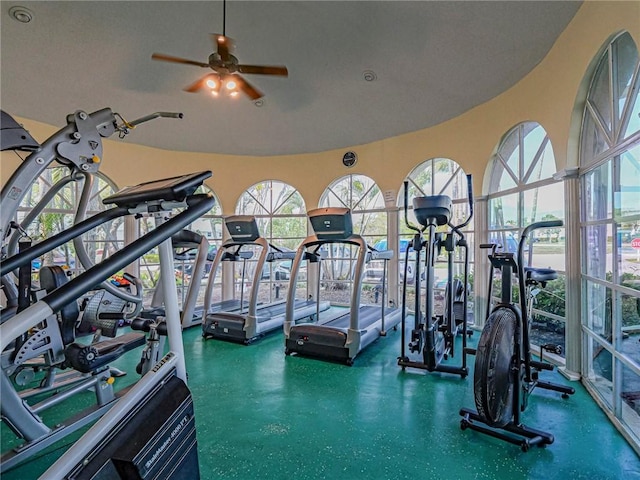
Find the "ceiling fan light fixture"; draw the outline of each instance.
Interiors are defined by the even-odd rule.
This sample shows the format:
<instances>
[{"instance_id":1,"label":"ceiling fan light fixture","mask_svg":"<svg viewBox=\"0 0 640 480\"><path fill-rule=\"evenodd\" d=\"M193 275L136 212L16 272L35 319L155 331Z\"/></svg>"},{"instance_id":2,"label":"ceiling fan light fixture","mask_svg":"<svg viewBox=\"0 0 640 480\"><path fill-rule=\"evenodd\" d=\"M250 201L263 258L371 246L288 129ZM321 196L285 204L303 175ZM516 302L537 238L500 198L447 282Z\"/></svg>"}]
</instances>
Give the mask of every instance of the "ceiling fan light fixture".
<instances>
[{"instance_id":1,"label":"ceiling fan light fixture","mask_svg":"<svg viewBox=\"0 0 640 480\"><path fill-rule=\"evenodd\" d=\"M251 74L270 75L284 77L288 77L288 71L285 65L250 65L240 64L237 57L232 54L234 43L233 39L226 37L225 25L226 21L226 0L223 0L223 24L222 35L213 33L209 35L216 51L209 55L207 62L202 62L160 53L153 53L151 57L154 60L201 67L210 69L214 72L199 78L196 82L182 89L189 93L195 93L201 90L209 89L214 97L223 91L225 95L237 97L241 92L253 101L260 99L264 95L244 78L243 74Z\"/></svg>"}]
</instances>

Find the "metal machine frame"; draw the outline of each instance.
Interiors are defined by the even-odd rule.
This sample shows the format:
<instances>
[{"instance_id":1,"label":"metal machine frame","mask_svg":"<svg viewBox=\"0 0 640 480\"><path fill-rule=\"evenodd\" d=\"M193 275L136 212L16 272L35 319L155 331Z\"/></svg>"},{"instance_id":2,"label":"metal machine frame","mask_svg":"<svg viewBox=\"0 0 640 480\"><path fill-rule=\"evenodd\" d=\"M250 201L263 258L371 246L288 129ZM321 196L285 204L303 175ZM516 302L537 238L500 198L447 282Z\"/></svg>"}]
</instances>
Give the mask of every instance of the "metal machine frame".
<instances>
[{"instance_id":1,"label":"metal machine frame","mask_svg":"<svg viewBox=\"0 0 640 480\"><path fill-rule=\"evenodd\" d=\"M544 446L554 443L554 436L550 433L526 426L522 423L521 414L527 409L528 398L536 387L561 393L563 398L575 393L575 388L539 380L538 373L542 370L553 370L553 364L543 362L541 350L540 361L533 361L529 340L530 321L528 307L529 287L539 284L543 285L557 276L555 271L548 269L539 269L524 266L524 246L531 232L537 229L563 226L562 220L537 222L526 227L523 232L518 247L517 258L510 252L497 252L494 245L482 245L493 249L489 257L492 278L494 269L501 272L501 300L492 310L487 319L478 343L474 373L474 395L477 411L466 408L460 410L461 419L460 426L462 430L470 429L519 446L525 453L532 446ZM518 279L518 305L512 301L512 280L515 272ZM549 349L558 347L542 346Z\"/></svg>"},{"instance_id":2,"label":"metal machine frame","mask_svg":"<svg viewBox=\"0 0 640 480\"><path fill-rule=\"evenodd\" d=\"M170 348L177 358L175 370L178 377L186 381L186 374L173 266L170 236L208 211L213 205L213 198L208 195L193 195L194 190L212 173L204 172L149 183L126 189L104 200L105 204L114 204L115 206L88 219L5 260L0 263L0 275L4 275L25 264L29 265L34 258L108 220L126 215L137 215L184 208L182 212L101 262L55 290L0 325L0 350L4 351L25 332L32 329L81 296L138 258L156 245L160 245L161 263L163 267L161 275L168 321L167 326ZM108 390L111 384L107 365L89 379L93 384L83 384L68 391L60 399L67 398L75 393L94 386L99 397L96 405L74 415L66 421L54 427L47 426L40 417L40 413L54 403L59 403L58 399L31 406L24 402L12 385L4 371L0 372L0 384L3 396L1 407L2 419L26 441L23 445L3 454L0 468L5 470L14 466L74 431L92 422L108 411L119 397L126 397L126 390L110 395Z\"/></svg>"}]
</instances>

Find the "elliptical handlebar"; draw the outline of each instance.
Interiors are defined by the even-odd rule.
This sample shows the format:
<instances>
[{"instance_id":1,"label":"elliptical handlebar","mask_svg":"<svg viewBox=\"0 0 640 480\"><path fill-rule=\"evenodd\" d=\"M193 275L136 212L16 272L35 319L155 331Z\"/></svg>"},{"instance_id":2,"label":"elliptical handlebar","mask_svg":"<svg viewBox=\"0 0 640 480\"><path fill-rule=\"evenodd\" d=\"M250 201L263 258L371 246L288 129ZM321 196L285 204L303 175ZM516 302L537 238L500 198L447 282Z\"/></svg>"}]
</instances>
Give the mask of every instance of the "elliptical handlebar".
<instances>
[{"instance_id":1,"label":"elliptical handlebar","mask_svg":"<svg viewBox=\"0 0 640 480\"><path fill-rule=\"evenodd\" d=\"M129 122L125 121L118 113L117 115L124 121L121 125L117 127L117 130L125 134L129 133L129 130L134 128L139 125L148 121L158 118L174 118L181 119L184 117L183 113L171 112L157 112L150 114Z\"/></svg>"},{"instance_id":2,"label":"elliptical handlebar","mask_svg":"<svg viewBox=\"0 0 640 480\"><path fill-rule=\"evenodd\" d=\"M464 236L460 230L468 225L473 217L473 205L474 201L473 194L473 186L472 177L471 173L466 175L467 181L468 194L469 210L469 214L467 218L464 222L459 225L455 226L450 224L449 225L452 229L454 231L459 235L463 237Z\"/></svg>"},{"instance_id":3,"label":"elliptical handlebar","mask_svg":"<svg viewBox=\"0 0 640 480\"><path fill-rule=\"evenodd\" d=\"M416 232L420 233L424 231L424 228L422 229L411 224L408 219L408 193L409 183L406 179L404 182L404 216L406 227Z\"/></svg>"}]
</instances>

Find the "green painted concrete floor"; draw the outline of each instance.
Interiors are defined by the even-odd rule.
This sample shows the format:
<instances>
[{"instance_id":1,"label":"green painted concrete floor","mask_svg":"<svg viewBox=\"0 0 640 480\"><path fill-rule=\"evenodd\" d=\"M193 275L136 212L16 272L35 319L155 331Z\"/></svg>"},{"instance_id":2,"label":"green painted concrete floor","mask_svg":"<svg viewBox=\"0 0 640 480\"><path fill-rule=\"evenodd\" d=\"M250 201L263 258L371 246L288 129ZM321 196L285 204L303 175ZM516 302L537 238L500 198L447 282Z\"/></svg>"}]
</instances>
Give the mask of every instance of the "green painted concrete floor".
<instances>
[{"instance_id":1,"label":"green painted concrete floor","mask_svg":"<svg viewBox=\"0 0 640 480\"><path fill-rule=\"evenodd\" d=\"M536 390L523 417L524 424L554 433L555 443L523 453L518 447L469 430L461 431L458 412L461 407L473 407L473 379L401 368L395 363L400 349L400 332L391 332L360 354L352 367L294 356L285 358L282 333L276 333L249 347L213 340L204 341L196 327L184 332L190 386L195 402L200 469L203 479L470 479L640 479L640 459L613 426L581 385L574 382L577 393L566 401L553 392ZM62 453L77 436L58 443L25 464L3 475L2 480L35 479ZM131 373L116 380L120 386L136 380L134 367L140 353L130 352L116 364ZM10 434L3 424L2 451L11 445ZM544 372L543 378L568 384L560 374ZM91 401L92 393L81 394Z\"/></svg>"}]
</instances>

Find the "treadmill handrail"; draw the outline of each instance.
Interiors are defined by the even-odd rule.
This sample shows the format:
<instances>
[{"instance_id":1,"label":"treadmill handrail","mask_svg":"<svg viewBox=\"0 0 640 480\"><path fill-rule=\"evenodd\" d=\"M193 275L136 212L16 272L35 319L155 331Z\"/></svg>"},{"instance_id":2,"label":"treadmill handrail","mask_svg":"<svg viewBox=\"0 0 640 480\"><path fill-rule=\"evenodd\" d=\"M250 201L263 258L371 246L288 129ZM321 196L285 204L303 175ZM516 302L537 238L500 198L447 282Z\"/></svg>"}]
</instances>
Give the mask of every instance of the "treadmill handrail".
<instances>
[{"instance_id":1,"label":"treadmill handrail","mask_svg":"<svg viewBox=\"0 0 640 480\"><path fill-rule=\"evenodd\" d=\"M370 250L368 253L368 261L372 261L381 260L388 261L393 259L395 253L394 250Z\"/></svg>"},{"instance_id":2,"label":"treadmill handrail","mask_svg":"<svg viewBox=\"0 0 640 480\"><path fill-rule=\"evenodd\" d=\"M344 239L320 239L314 234L307 237L299 246L296 253L291 270L287 295L287 308L285 316L285 327L284 325L285 336L288 337L290 328L294 323L293 307L295 299L297 275L306 249L314 246L335 243L341 243L359 246L356 262L354 277L353 291L351 296L350 305L351 316L350 321L350 329L355 330L359 330L359 311L361 296L362 283L364 272L364 268L368 251L366 241L360 235L354 234Z\"/></svg>"},{"instance_id":3,"label":"treadmill handrail","mask_svg":"<svg viewBox=\"0 0 640 480\"><path fill-rule=\"evenodd\" d=\"M186 299L183 306L181 319L183 327L188 327L192 325L195 311L200 289L205 272L206 267L209 243L205 236L201 236L200 240L200 244L197 250L197 255L192 268L192 273L187 290Z\"/></svg>"},{"instance_id":4,"label":"treadmill handrail","mask_svg":"<svg viewBox=\"0 0 640 480\"><path fill-rule=\"evenodd\" d=\"M269 249L269 244L263 236L249 242L240 242L232 240L225 242L217 251L210 271L205 293L203 320L213 304L213 292L217 270L224 258L226 250L238 246L254 245L262 247L261 252L257 260L251 288L247 314L256 317L255 313L258 302L259 285ZM253 257L253 253L248 257L249 258ZM244 255L240 255L245 261ZM241 298L241 302L245 301Z\"/></svg>"}]
</instances>

